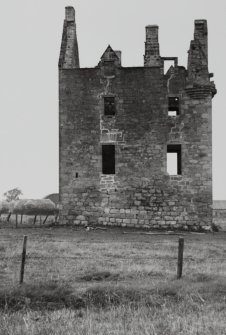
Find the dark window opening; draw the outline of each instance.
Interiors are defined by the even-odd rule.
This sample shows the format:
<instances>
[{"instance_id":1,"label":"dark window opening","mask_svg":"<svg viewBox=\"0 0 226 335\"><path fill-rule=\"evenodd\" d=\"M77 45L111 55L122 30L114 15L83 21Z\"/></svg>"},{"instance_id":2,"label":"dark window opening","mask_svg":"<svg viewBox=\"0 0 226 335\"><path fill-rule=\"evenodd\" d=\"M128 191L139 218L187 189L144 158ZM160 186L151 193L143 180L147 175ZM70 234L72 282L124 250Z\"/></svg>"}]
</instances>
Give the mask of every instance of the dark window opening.
<instances>
[{"instance_id":1,"label":"dark window opening","mask_svg":"<svg viewBox=\"0 0 226 335\"><path fill-rule=\"evenodd\" d=\"M179 98L177 97L168 97L168 115L171 116L175 116L179 115L180 110L179 109Z\"/></svg>"},{"instance_id":2,"label":"dark window opening","mask_svg":"<svg viewBox=\"0 0 226 335\"><path fill-rule=\"evenodd\" d=\"M76 172L76 178L78 178L78 172Z\"/></svg>"},{"instance_id":3,"label":"dark window opening","mask_svg":"<svg viewBox=\"0 0 226 335\"><path fill-rule=\"evenodd\" d=\"M105 174L115 174L115 145L102 145L102 173Z\"/></svg>"},{"instance_id":4,"label":"dark window opening","mask_svg":"<svg viewBox=\"0 0 226 335\"><path fill-rule=\"evenodd\" d=\"M181 159L181 145L175 144L171 144L173 145L167 145L167 172L171 175L180 175L182 174Z\"/></svg>"},{"instance_id":5,"label":"dark window opening","mask_svg":"<svg viewBox=\"0 0 226 335\"><path fill-rule=\"evenodd\" d=\"M104 97L104 115L110 116L114 116L115 114L115 97Z\"/></svg>"}]
</instances>

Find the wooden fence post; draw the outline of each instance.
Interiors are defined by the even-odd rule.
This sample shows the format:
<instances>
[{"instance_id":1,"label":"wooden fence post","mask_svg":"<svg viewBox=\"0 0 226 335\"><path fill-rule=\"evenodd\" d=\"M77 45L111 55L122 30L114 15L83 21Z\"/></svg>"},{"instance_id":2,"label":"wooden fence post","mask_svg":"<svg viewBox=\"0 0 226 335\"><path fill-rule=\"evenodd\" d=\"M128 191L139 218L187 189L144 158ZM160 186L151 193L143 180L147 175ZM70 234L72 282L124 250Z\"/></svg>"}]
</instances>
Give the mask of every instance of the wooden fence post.
<instances>
[{"instance_id":1,"label":"wooden fence post","mask_svg":"<svg viewBox=\"0 0 226 335\"><path fill-rule=\"evenodd\" d=\"M35 215L34 218L33 224L37 223L36 222L37 215Z\"/></svg>"},{"instance_id":2,"label":"wooden fence post","mask_svg":"<svg viewBox=\"0 0 226 335\"><path fill-rule=\"evenodd\" d=\"M183 259L184 243L184 238L179 238L178 249L178 256L177 273L177 279L180 279L182 276L183 263Z\"/></svg>"},{"instance_id":3,"label":"wooden fence post","mask_svg":"<svg viewBox=\"0 0 226 335\"><path fill-rule=\"evenodd\" d=\"M46 215L45 219L44 219L43 223L44 225L47 219L48 219L48 215Z\"/></svg>"},{"instance_id":4,"label":"wooden fence post","mask_svg":"<svg viewBox=\"0 0 226 335\"><path fill-rule=\"evenodd\" d=\"M26 252L27 240L27 236L25 235L23 239L23 243L22 258L21 264L20 277L20 284L24 283L23 282L24 272L25 261L26 257Z\"/></svg>"}]
</instances>

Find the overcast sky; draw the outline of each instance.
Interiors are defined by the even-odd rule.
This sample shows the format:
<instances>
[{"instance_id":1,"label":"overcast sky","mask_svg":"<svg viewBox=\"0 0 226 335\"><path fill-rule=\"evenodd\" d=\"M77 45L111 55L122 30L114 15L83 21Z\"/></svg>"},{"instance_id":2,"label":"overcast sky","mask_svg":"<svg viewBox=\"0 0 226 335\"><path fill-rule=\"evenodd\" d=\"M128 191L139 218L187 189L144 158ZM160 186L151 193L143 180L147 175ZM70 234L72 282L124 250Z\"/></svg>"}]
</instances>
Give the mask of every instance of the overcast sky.
<instances>
[{"instance_id":1,"label":"overcast sky","mask_svg":"<svg viewBox=\"0 0 226 335\"><path fill-rule=\"evenodd\" d=\"M0 105L0 196L11 188L18 187L22 189L25 197L38 198L54 192L58 192L58 63L64 16L64 6L71 5L75 7L81 67L91 67L96 66L101 56L109 43L114 49L122 51L122 66L143 66L143 61L145 34L145 26L149 24L159 24L160 56L179 56L179 65L187 66L187 52L190 42L193 37L195 19L207 19L209 34L209 71L214 73L214 79L218 92L213 101L213 193L215 199L226 199L226 92L225 88L226 72L225 64L226 54L226 0L164 0L160 1L152 0L67 0L1 0L0 9L0 20L1 64L0 87L1 94Z\"/></svg>"}]
</instances>

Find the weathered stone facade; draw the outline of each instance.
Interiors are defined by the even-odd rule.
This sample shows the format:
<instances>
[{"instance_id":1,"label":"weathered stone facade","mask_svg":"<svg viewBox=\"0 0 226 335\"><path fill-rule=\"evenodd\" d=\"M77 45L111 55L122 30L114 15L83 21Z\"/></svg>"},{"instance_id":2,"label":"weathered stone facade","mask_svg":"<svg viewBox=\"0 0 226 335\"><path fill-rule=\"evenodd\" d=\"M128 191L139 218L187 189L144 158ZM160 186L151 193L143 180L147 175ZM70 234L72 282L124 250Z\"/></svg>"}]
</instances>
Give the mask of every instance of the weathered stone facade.
<instances>
[{"instance_id":1,"label":"weathered stone facade","mask_svg":"<svg viewBox=\"0 0 226 335\"><path fill-rule=\"evenodd\" d=\"M203 20L196 20L194 38L191 43L188 55L188 67L178 66L177 57L161 57L159 52L158 33L158 26L146 26L144 67L121 67L121 53L108 46L96 68L79 68L79 61L74 8L67 7L59 62L60 148L60 188L61 222L65 224L100 224L113 226L192 230L209 229L212 222L212 149L211 100L216 92L214 84L209 78L213 76L208 71L207 38L207 22ZM168 175L167 170L167 152L177 152L180 166L176 175ZM111 152L114 157L111 164L115 164L113 173L104 172L104 145L106 150L114 148ZM164 63L168 60L173 60L174 64L164 75ZM177 104L175 117L168 113L172 102ZM105 101L113 106L108 114L105 110Z\"/></svg>"}]
</instances>

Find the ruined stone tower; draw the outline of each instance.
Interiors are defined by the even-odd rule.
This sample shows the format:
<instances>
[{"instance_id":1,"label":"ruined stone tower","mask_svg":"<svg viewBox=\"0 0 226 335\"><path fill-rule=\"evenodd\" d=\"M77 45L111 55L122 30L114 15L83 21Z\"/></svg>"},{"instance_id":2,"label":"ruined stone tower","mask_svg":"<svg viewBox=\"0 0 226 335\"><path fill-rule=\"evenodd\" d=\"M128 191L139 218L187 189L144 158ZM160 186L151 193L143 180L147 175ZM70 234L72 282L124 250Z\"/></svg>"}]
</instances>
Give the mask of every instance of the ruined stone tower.
<instances>
[{"instance_id":1,"label":"ruined stone tower","mask_svg":"<svg viewBox=\"0 0 226 335\"><path fill-rule=\"evenodd\" d=\"M144 67L122 67L121 62L121 53L108 46L95 68L80 68L74 9L67 6L64 24L59 64L60 150L60 188L61 222L74 225L99 224L117 226L191 230L208 229L212 222L212 151L211 102L216 91L214 83L210 79L213 75L208 71L207 26L206 20L195 20L194 37L190 44L187 69L178 65L177 57L160 57L157 25L146 26L146 36L144 62ZM167 165L172 156L175 166L174 172L169 172ZM164 64L168 61L173 61L173 65L164 74Z\"/></svg>"}]
</instances>

